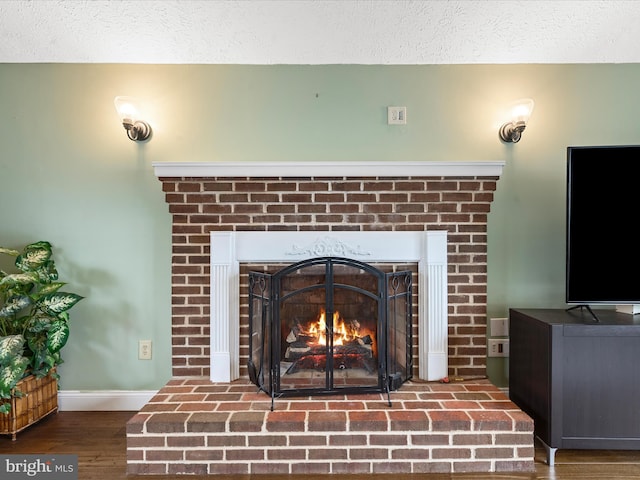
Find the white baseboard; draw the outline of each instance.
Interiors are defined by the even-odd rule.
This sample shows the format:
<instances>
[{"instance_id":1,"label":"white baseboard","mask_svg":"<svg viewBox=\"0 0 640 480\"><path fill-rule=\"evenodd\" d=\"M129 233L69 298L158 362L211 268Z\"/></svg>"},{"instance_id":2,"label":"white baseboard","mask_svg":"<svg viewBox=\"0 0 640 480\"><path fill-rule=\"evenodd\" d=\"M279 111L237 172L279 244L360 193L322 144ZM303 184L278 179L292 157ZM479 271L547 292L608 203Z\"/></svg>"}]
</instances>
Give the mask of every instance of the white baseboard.
<instances>
[{"instance_id":1,"label":"white baseboard","mask_svg":"<svg viewBox=\"0 0 640 480\"><path fill-rule=\"evenodd\" d=\"M60 390L58 393L58 405L59 411L139 411L153 396L157 394L157 391L82 391Z\"/></svg>"}]
</instances>

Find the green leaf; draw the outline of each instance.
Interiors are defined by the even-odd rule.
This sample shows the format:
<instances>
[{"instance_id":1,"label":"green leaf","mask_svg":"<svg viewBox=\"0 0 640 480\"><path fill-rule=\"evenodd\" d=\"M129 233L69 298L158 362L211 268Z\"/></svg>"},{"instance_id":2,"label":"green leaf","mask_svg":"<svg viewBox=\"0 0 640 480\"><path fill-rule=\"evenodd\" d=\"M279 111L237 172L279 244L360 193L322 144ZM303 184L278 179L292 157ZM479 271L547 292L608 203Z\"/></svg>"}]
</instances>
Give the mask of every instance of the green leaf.
<instances>
[{"instance_id":1,"label":"green leaf","mask_svg":"<svg viewBox=\"0 0 640 480\"><path fill-rule=\"evenodd\" d=\"M40 362L37 367L32 367L31 372L36 378L41 378L46 377L50 370L55 364L53 357L44 355L40 360Z\"/></svg>"},{"instance_id":2,"label":"green leaf","mask_svg":"<svg viewBox=\"0 0 640 480\"><path fill-rule=\"evenodd\" d=\"M8 298L4 306L0 310L0 318L7 318L12 316L19 312L23 309L27 307L32 304L30 297L26 295L19 295Z\"/></svg>"},{"instance_id":3,"label":"green leaf","mask_svg":"<svg viewBox=\"0 0 640 480\"><path fill-rule=\"evenodd\" d=\"M0 253L9 255L17 257L19 255L19 251L17 250L4 247L0 247Z\"/></svg>"},{"instance_id":4,"label":"green leaf","mask_svg":"<svg viewBox=\"0 0 640 480\"><path fill-rule=\"evenodd\" d=\"M26 369L29 364L29 360L25 357L20 357L10 364L0 368L0 390L13 389L18 382L23 376Z\"/></svg>"},{"instance_id":5,"label":"green leaf","mask_svg":"<svg viewBox=\"0 0 640 480\"><path fill-rule=\"evenodd\" d=\"M50 282L54 281L58 279L58 273L56 269L55 265L51 259L46 264L41 266L34 270L37 274L41 282L46 284Z\"/></svg>"},{"instance_id":6,"label":"green leaf","mask_svg":"<svg viewBox=\"0 0 640 480\"><path fill-rule=\"evenodd\" d=\"M47 344L48 350L53 353L59 351L66 343L70 333L68 324L64 321L57 321L52 323L48 333Z\"/></svg>"},{"instance_id":7,"label":"green leaf","mask_svg":"<svg viewBox=\"0 0 640 480\"><path fill-rule=\"evenodd\" d=\"M83 297L74 293L60 292L56 292L44 296L38 300L37 305L45 312L50 315L56 315L69 309L79 302Z\"/></svg>"},{"instance_id":8,"label":"green leaf","mask_svg":"<svg viewBox=\"0 0 640 480\"><path fill-rule=\"evenodd\" d=\"M27 344L28 348L33 354L34 358L40 355L44 355L48 351L47 344L47 332L44 330L38 331L40 332L32 333L27 335ZM34 366L40 363L42 359L35 359Z\"/></svg>"},{"instance_id":9,"label":"green leaf","mask_svg":"<svg viewBox=\"0 0 640 480\"><path fill-rule=\"evenodd\" d=\"M52 255L52 248L49 242L41 241L25 246L23 253L18 256L15 263L18 268L23 271L32 271L47 264Z\"/></svg>"},{"instance_id":10,"label":"green leaf","mask_svg":"<svg viewBox=\"0 0 640 480\"><path fill-rule=\"evenodd\" d=\"M45 249L49 251L50 252L52 251L52 247L50 242L46 241L38 241L25 246L25 251L28 250L34 250Z\"/></svg>"},{"instance_id":11,"label":"green leaf","mask_svg":"<svg viewBox=\"0 0 640 480\"><path fill-rule=\"evenodd\" d=\"M40 289L40 293L41 295L45 295L56 292L58 290L67 283L63 282L52 282L50 283L45 285Z\"/></svg>"},{"instance_id":12,"label":"green leaf","mask_svg":"<svg viewBox=\"0 0 640 480\"><path fill-rule=\"evenodd\" d=\"M34 272L25 272L23 273L10 274L4 277L0 281L0 286L9 287L13 287L22 285L28 285L39 281L39 276Z\"/></svg>"},{"instance_id":13,"label":"green leaf","mask_svg":"<svg viewBox=\"0 0 640 480\"><path fill-rule=\"evenodd\" d=\"M8 335L10 336L0 337L0 364L5 364L10 363L13 359L22 354L24 348L25 340L22 335Z\"/></svg>"},{"instance_id":14,"label":"green leaf","mask_svg":"<svg viewBox=\"0 0 640 480\"><path fill-rule=\"evenodd\" d=\"M48 331L52 322L55 321L55 317L50 315L39 314L38 316L32 317L28 325L27 332L29 334L35 334ZM32 335L27 335L27 337L32 337Z\"/></svg>"}]
</instances>

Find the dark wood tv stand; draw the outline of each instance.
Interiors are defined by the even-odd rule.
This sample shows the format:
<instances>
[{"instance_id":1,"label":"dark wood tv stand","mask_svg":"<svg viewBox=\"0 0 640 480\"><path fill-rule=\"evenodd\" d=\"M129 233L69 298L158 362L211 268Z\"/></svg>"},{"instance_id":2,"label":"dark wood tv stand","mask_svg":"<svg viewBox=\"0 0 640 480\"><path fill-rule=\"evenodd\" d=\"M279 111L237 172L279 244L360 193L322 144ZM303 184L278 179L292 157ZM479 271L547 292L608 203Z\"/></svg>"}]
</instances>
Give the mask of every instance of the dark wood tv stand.
<instances>
[{"instance_id":1,"label":"dark wood tv stand","mask_svg":"<svg viewBox=\"0 0 640 480\"><path fill-rule=\"evenodd\" d=\"M556 449L589 449L640 450L640 316L620 313L611 310L596 310L599 322L588 312L580 309L568 311L561 309L509 309L510 350L509 369L509 394L512 401L533 418L535 426L535 435L546 445L548 465L553 465Z\"/></svg>"}]
</instances>

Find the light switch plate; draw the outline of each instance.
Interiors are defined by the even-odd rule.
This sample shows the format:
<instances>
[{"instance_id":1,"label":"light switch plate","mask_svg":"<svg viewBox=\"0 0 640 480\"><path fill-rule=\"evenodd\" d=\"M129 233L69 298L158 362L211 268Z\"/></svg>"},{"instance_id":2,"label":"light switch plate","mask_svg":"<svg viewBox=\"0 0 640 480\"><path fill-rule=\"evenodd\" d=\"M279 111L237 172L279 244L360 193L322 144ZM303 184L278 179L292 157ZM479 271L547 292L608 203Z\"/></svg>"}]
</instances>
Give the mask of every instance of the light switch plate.
<instances>
[{"instance_id":1,"label":"light switch plate","mask_svg":"<svg viewBox=\"0 0 640 480\"><path fill-rule=\"evenodd\" d=\"M490 337L509 337L509 323L508 318L490 318Z\"/></svg>"},{"instance_id":2,"label":"light switch plate","mask_svg":"<svg viewBox=\"0 0 640 480\"><path fill-rule=\"evenodd\" d=\"M406 111L406 107L402 106L388 106L388 125L403 125L407 123Z\"/></svg>"}]
</instances>

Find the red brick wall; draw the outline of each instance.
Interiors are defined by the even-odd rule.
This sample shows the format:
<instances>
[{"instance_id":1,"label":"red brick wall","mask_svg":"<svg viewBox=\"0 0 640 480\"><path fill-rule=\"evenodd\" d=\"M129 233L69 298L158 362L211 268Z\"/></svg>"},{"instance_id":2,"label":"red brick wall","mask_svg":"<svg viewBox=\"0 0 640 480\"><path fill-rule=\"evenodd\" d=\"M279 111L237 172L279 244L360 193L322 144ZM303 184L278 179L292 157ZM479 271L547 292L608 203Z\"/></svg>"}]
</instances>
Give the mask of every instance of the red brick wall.
<instances>
[{"instance_id":1,"label":"red brick wall","mask_svg":"<svg viewBox=\"0 0 640 480\"><path fill-rule=\"evenodd\" d=\"M292 178L160 177L172 218L172 352L173 376L209 376L209 261L210 246L209 231L405 231L448 230L449 372L451 376L480 377L486 375L486 241L487 217L498 177L445 177L379 178L372 177Z\"/></svg>"}]
</instances>

